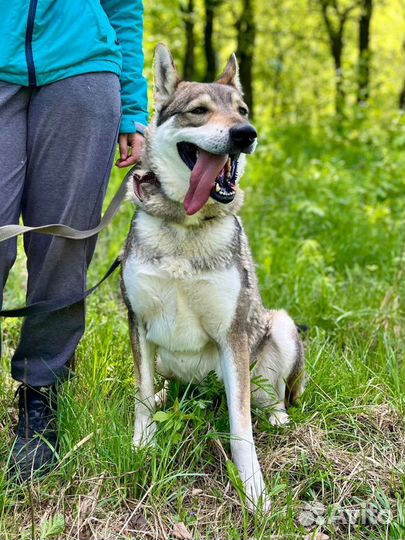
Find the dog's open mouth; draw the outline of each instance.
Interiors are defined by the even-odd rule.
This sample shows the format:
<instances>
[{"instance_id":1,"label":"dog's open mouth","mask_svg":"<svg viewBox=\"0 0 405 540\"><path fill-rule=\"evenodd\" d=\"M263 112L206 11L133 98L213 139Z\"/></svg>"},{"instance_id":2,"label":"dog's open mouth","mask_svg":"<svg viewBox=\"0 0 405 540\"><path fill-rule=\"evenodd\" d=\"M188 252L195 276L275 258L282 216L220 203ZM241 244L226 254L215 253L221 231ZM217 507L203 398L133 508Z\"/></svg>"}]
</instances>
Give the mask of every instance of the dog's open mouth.
<instances>
[{"instance_id":1,"label":"dog's open mouth","mask_svg":"<svg viewBox=\"0 0 405 540\"><path fill-rule=\"evenodd\" d=\"M237 159L238 156L225 154L225 155L212 154L202 149L191 143L181 142L177 144L178 152L181 158L191 171L190 186L184 201L184 206L188 215L192 215L201 209L207 201L210 196L215 200L224 204L230 203L234 198L236 193Z\"/></svg>"}]
</instances>

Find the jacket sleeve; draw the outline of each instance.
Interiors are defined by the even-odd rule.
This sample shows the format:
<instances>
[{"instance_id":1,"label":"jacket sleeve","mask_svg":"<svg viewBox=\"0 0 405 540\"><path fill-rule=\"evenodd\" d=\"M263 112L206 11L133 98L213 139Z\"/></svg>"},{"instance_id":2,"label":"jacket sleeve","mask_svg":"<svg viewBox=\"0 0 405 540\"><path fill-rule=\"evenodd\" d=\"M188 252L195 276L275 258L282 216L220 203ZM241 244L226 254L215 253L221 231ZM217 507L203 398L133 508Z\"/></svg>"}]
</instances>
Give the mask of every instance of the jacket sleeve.
<instances>
[{"instance_id":1,"label":"jacket sleeve","mask_svg":"<svg viewBox=\"0 0 405 540\"><path fill-rule=\"evenodd\" d=\"M120 132L125 133L143 132L142 128L147 125L148 121L147 82L143 75L144 62L143 45L143 0L101 0L101 4L109 19L115 31L122 50L121 96L122 106L122 118Z\"/></svg>"}]
</instances>

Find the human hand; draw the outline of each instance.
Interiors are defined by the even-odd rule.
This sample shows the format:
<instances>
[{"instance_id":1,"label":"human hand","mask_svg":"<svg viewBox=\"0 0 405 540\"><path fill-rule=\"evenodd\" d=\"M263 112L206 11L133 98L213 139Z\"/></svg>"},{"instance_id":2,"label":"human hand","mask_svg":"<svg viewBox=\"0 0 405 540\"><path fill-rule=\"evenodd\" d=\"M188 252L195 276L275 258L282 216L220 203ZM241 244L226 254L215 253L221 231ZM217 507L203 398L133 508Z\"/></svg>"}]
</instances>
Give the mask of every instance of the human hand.
<instances>
[{"instance_id":1,"label":"human hand","mask_svg":"<svg viewBox=\"0 0 405 540\"><path fill-rule=\"evenodd\" d=\"M139 133L131 133L127 134L120 134L118 142L119 142L119 146L120 158L117 160L116 165L117 167L122 168L133 166L140 158L143 150L144 144L144 137Z\"/></svg>"}]
</instances>

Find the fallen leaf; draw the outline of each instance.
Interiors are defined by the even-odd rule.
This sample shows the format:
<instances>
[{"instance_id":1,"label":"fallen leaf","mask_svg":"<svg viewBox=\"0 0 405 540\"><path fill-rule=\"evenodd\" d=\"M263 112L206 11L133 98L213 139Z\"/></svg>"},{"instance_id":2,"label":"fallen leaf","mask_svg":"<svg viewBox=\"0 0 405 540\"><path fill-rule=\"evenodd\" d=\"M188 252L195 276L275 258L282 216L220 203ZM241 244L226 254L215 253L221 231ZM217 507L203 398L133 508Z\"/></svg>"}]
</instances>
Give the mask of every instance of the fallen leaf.
<instances>
[{"instance_id":1,"label":"fallen leaf","mask_svg":"<svg viewBox=\"0 0 405 540\"><path fill-rule=\"evenodd\" d=\"M138 513L131 517L129 524L131 528L137 531L148 531L149 527L147 522L142 513L138 512L140 513Z\"/></svg>"},{"instance_id":2,"label":"fallen leaf","mask_svg":"<svg viewBox=\"0 0 405 540\"><path fill-rule=\"evenodd\" d=\"M172 533L177 539L182 540L193 540L193 538L191 534L186 527L183 522L179 522L181 523L176 523L173 527Z\"/></svg>"},{"instance_id":3,"label":"fallen leaf","mask_svg":"<svg viewBox=\"0 0 405 540\"><path fill-rule=\"evenodd\" d=\"M91 539L93 536L93 534L89 525L86 524L80 529L79 533L79 537L78 535L79 540L91 540Z\"/></svg>"},{"instance_id":4,"label":"fallen leaf","mask_svg":"<svg viewBox=\"0 0 405 540\"><path fill-rule=\"evenodd\" d=\"M314 534L316 535L306 535L304 538L304 540L330 540L330 538L328 535L321 532L318 532Z\"/></svg>"}]
</instances>

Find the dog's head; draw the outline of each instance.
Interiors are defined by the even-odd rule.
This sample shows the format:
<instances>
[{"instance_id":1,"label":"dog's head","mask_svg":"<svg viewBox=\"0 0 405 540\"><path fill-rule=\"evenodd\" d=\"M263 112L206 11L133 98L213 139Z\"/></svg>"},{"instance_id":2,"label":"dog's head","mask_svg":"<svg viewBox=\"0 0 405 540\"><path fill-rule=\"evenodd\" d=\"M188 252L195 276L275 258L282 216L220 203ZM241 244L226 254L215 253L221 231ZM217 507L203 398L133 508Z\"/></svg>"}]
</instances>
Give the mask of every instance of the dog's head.
<instances>
[{"instance_id":1,"label":"dog's head","mask_svg":"<svg viewBox=\"0 0 405 540\"><path fill-rule=\"evenodd\" d=\"M257 132L248 120L248 109L243 100L236 57L232 55L222 76L215 83L201 83L180 81L170 51L160 43L155 50L155 92L156 114L152 124L147 133L147 158L158 177L164 192L172 200L183 203L186 214L192 215L199 211L205 204L226 204L233 201L237 191L238 183L244 169L245 155L253 152L257 142Z\"/></svg>"}]
</instances>

